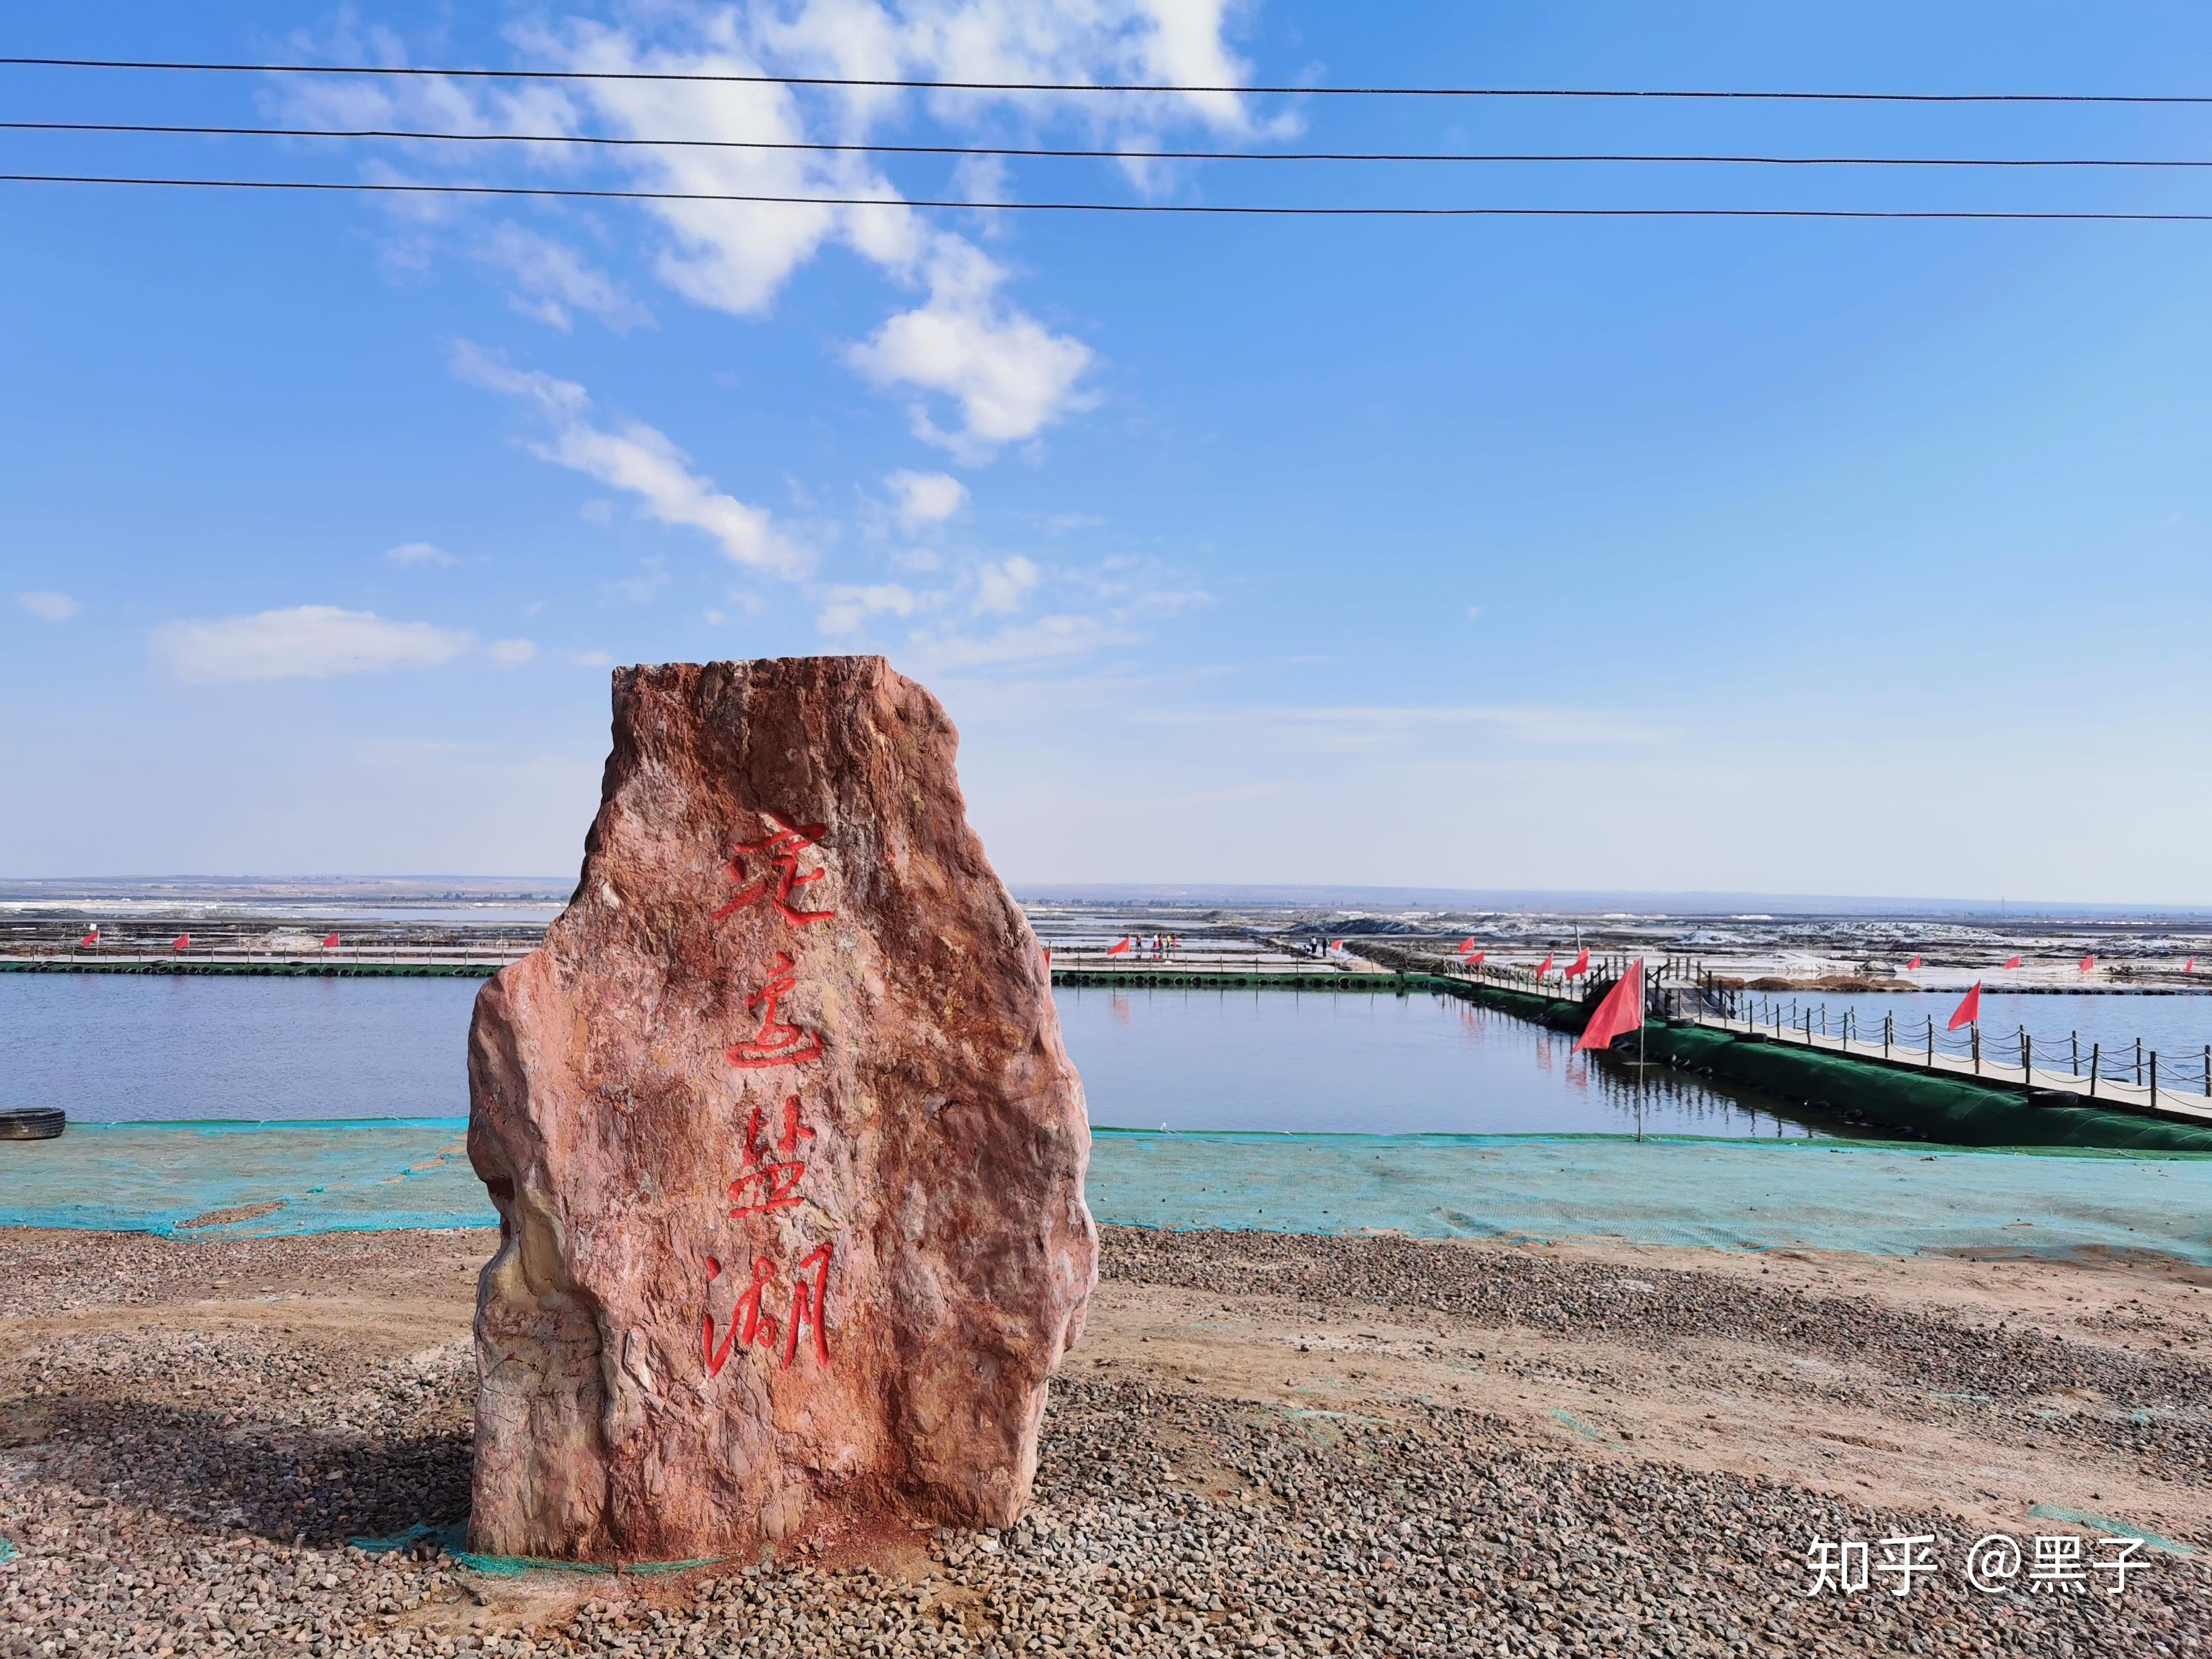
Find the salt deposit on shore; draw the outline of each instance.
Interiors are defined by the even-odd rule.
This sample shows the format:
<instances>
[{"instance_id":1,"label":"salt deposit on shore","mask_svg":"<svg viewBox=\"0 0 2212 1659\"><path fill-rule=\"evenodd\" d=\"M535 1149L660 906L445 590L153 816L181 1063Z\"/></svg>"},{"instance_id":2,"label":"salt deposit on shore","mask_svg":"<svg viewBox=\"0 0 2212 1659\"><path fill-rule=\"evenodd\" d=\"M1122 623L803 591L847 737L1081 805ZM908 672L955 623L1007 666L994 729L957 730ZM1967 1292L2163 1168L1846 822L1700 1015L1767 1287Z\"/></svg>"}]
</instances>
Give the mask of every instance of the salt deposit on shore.
<instances>
[{"instance_id":1,"label":"salt deposit on shore","mask_svg":"<svg viewBox=\"0 0 2212 1659\"><path fill-rule=\"evenodd\" d=\"M1097 1313L1054 1392L1031 1517L1009 1534L814 1540L773 1565L731 1562L672 1576L486 1573L442 1553L435 1539L375 1555L344 1540L452 1523L465 1510L469 1443L467 1319L482 1232L402 1233L178 1243L125 1234L0 1234L0 1534L21 1551L0 1567L0 1654L2196 1654L2212 1645L2212 1391L2203 1273L2154 1262L2057 1264L1109 1231ZM1988 1532L2105 1538L2082 1515L2117 1517L2197 1553L2148 1547L2123 1595L1976 1591L1958 1573L1960 1553ZM1805 1596L1809 1540L1932 1533L1942 1571L1909 1595Z\"/></svg>"}]
</instances>

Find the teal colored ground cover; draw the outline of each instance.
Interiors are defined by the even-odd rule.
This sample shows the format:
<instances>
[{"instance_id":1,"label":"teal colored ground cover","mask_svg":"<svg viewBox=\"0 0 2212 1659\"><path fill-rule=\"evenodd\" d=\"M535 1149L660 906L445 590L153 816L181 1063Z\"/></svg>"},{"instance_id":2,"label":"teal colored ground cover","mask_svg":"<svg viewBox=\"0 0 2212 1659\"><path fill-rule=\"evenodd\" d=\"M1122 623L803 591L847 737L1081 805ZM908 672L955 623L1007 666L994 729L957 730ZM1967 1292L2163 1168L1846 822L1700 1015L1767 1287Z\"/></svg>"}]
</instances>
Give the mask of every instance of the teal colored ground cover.
<instances>
[{"instance_id":1,"label":"teal colored ground cover","mask_svg":"<svg viewBox=\"0 0 2212 1659\"><path fill-rule=\"evenodd\" d=\"M1597 1237L1641 1244L1841 1249L1887 1255L1960 1251L2027 1254L2152 1253L2212 1266L2212 1158L1936 1149L1923 1145L1596 1136L1363 1136L1105 1132L1095 1133L1087 1196L1102 1222L1332 1234L1392 1230L1419 1237ZM493 1224L494 1214L465 1158L461 1118L337 1121L79 1125L52 1142L0 1142L0 1225L118 1229L198 1237ZM213 1213L277 1206L245 1218L203 1221Z\"/></svg>"}]
</instances>

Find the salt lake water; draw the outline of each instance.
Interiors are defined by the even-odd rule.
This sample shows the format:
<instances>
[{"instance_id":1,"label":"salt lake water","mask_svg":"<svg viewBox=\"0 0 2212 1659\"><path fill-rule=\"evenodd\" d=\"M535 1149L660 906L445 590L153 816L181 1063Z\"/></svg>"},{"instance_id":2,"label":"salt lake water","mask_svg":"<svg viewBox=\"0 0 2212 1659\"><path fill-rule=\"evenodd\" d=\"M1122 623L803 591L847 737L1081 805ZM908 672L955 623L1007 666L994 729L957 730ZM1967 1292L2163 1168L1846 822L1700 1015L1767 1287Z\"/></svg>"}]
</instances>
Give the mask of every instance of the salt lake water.
<instances>
[{"instance_id":1,"label":"salt lake water","mask_svg":"<svg viewBox=\"0 0 2212 1659\"><path fill-rule=\"evenodd\" d=\"M1743 1090L1572 1053L1572 1038L1475 1006L1429 994L1066 989L1056 994L1068 1048L1084 1077L1092 1123L1103 1128L1386 1134L1626 1133L1659 1133L1770 1138L1846 1132L1820 1118ZM441 1118L465 1115L465 1039L477 981L453 980L0 975L0 1106L58 1105L79 1121Z\"/></svg>"}]
</instances>

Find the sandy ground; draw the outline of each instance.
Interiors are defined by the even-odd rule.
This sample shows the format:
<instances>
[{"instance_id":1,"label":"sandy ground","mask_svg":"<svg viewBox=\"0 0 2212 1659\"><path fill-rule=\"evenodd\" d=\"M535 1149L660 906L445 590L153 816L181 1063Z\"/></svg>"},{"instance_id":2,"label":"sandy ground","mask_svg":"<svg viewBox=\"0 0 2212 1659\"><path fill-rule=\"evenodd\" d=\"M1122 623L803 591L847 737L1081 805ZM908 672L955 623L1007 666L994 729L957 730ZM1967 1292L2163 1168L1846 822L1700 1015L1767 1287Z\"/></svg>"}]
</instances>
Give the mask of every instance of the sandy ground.
<instances>
[{"instance_id":1,"label":"sandy ground","mask_svg":"<svg viewBox=\"0 0 2212 1659\"><path fill-rule=\"evenodd\" d=\"M489 1234L441 1232L181 1243L128 1235L0 1232L0 1534L21 1551L0 1566L0 1655L86 1652L1030 1652L2212 1653L2212 1272L2160 1261L1985 1261L1110 1231L1091 1328L1055 1388L1035 1521L1003 1539L939 1532L861 1570L827 1540L772 1568L665 1580L475 1573L426 1541L410 1553L368 1557L344 1540L454 1522L465 1511L469 1316ZM2114 1526L2157 1536L2123 1594L1979 1594L1958 1582L1957 1558L1985 1533L2075 1534L2098 1560ZM1910 1596L1805 1597L1809 1539L1934 1531L1944 1575Z\"/></svg>"}]
</instances>

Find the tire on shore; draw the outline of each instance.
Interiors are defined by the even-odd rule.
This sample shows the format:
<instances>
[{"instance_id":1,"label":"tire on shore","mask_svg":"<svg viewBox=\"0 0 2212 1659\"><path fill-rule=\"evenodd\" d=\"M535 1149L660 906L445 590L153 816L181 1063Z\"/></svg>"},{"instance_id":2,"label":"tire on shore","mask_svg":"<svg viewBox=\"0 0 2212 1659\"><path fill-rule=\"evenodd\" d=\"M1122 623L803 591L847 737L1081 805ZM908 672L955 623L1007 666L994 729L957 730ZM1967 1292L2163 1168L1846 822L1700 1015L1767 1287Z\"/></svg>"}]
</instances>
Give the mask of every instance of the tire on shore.
<instances>
[{"instance_id":1,"label":"tire on shore","mask_svg":"<svg viewBox=\"0 0 2212 1659\"><path fill-rule=\"evenodd\" d=\"M62 1135L66 1126L66 1115L63 1109L55 1108L0 1109L0 1139L32 1140L52 1139Z\"/></svg>"}]
</instances>

